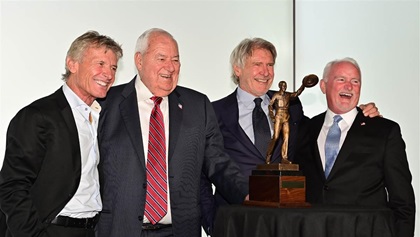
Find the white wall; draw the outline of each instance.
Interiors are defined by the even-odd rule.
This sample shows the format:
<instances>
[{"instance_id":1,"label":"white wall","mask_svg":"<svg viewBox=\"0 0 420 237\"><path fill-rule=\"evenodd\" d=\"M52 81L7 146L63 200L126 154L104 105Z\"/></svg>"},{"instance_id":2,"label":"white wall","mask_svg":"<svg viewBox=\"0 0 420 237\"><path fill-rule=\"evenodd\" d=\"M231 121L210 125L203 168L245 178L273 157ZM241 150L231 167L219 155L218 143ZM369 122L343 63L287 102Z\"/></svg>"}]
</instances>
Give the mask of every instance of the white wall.
<instances>
[{"instance_id":1,"label":"white wall","mask_svg":"<svg viewBox=\"0 0 420 237\"><path fill-rule=\"evenodd\" d=\"M66 53L72 41L78 36L91 29L110 36L123 45L124 56L119 65L116 84L128 82L135 74L133 59L135 43L139 35L146 30L153 27L163 28L172 33L179 43L181 65L180 85L187 86L207 94L211 100L219 99L232 92L235 87L230 78L229 57L232 50L245 37L262 37L274 43L279 51L278 65L282 65L280 70L276 68L277 79L292 82L293 73L292 58L292 0L270 1L110 1L13 1L0 2L0 47L1 51L0 66L0 167L4 156L6 131L9 122L19 109L36 99L52 93L62 85L61 75L64 71L64 62Z\"/></svg>"},{"instance_id":2,"label":"white wall","mask_svg":"<svg viewBox=\"0 0 420 237\"><path fill-rule=\"evenodd\" d=\"M419 154L420 144L419 137L420 131L419 127L420 101L419 91L420 71L420 23L419 14L420 10L419 1L412 0L366 1L347 1L331 0L327 1L297 0L296 19L296 56L297 78L310 73L314 73L322 77L322 71L326 63L334 59L350 56L358 61L362 71L362 89L360 102L364 103L374 101L383 116L399 123L402 130L402 135L406 143L406 149L408 157L418 204L420 199L420 171ZM305 114L312 116L326 110L325 96L318 90L307 90L300 97L304 105ZM416 236L420 236L420 215L417 213L416 224Z\"/></svg>"}]
</instances>

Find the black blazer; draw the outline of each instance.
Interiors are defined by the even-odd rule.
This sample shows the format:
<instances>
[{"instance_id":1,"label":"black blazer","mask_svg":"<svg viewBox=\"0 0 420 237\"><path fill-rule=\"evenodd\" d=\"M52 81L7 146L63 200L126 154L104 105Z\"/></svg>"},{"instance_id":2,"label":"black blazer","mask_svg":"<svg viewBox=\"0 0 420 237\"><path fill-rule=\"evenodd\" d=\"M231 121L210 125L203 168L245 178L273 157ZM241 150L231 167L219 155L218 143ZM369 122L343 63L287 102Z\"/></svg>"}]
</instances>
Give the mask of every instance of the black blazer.
<instances>
[{"instance_id":1,"label":"black blazer","mask_svg":"<svg viewBox=\"0 0 420 237\"><path fill-rule=\"evenodd\" d=\"M0 175L0 207L7 217L8 230L6 236L37 236L48 226L51 221L64 207L73 196L79 184L81 172L81 157L77 129L71 109L61 88L51 95L36 101L19 111L10 123L7 134L5 158Z\"/></svg>"},{"instance_id":2,"label":"black blazer","mask_svg":"<svg viewBox=\"0 0 420 237\"><path fill-rule=\"evenodd\" d=\"M317 143L317 139L324 122L325 112L313 118L305 126L308 132L302 145L297 156L306 177L306 186L307 201L313 203L342 204L389 207L393 210L396 221L397 237L414 236L415 200L411 180L412 179L407 160L405 149L405 144L402 138L399 125L393 121L380 117L366 118L360 110L349 130L329 176L325 179L324 173L320 157Z\"/></svg>"},{"instance_id":3,"label":"black blazer","mask_svg":"<svg viewBox=\"0 0 420 237\"><path fill-rule=\"evenodd\" d=\"M178 86L169 96L169 135L168 164L170 197L173 233L175 237L200 237L200 176L202 172L214 182L232 203L242 203L248 191L245 178L241 175L239 169L229 158L223 149L223 141L211 103L206 96L196 91ZM133 80L127 84L111 88L105 100L101 102L102 108L99 127L99 142L101 155L100 174L103 202L103 209L98 226L98 236L103 237L111 236L120 237L142 236L142 226L144 211L146 188L145 159L141 131L136 92Z\"/></svg>"},{"instance_id":4,"label":"black blazer","mask_svg":"<svg viewBox=\"0 0 420 237\"><path fill-rule=\"evenodd\" d=\"M218 120L219 125L223 135L225 149L233 161L238 164L243 175L248 178L251 174L252 170L255 169L257 164L265 164L265 159L240 126L239 121L239 112L237 98L237 90L226 97L212 103ZM217 206L228 204L228 201L220 193L217 188L214 199L212 198L211 184L208 179L202 176L202 208L203 216L202 225L207 232L211 232L211 228ZM289 160L293 161L296 152L298 128L302 120L307 120L308 118L304 116L301 103L298 97L290 101L289 110L290 117L289 122L290 131L289 132L288 155ZM272 159L273 163L279 162L281 158L281 148L282 138L281 134L274 149ZM275 91L268 91L267 95L271 98Z\"/></svg>"}]
</instances>

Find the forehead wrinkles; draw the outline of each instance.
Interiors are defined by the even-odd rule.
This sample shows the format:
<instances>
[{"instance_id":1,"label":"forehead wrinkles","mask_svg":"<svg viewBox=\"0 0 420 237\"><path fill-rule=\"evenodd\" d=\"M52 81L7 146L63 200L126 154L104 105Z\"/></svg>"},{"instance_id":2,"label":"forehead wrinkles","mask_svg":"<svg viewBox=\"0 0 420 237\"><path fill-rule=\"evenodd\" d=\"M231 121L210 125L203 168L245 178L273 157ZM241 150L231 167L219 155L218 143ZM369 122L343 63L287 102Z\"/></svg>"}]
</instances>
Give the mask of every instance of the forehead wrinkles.
<instances>
[{"instance_id":1,"label":"forehead wrinkles","mask_svg":"<svg viewBox=\"0 0 420 237\"><path fill-rule=\"evenodd\" d=\"M354 79L361 81L361 79L360 75L358 71L355 67L333 67L328 76L329 78L334 79L338 79L340 78L353 80Z\"/></svg>"},{"instance_id":2,"label":"forehead wrinkles","mask_svg":"<svg viewBox=\"0 0 420 237\"><path fill-rule=\"evenodd\" d=\"M153 45L147 50L146 55L151 55L156 57L175 58L179 58L179 54L177 49L173 50L171 47L161 43L156 44L158 45Z\"/></svg>"}]
</instances>

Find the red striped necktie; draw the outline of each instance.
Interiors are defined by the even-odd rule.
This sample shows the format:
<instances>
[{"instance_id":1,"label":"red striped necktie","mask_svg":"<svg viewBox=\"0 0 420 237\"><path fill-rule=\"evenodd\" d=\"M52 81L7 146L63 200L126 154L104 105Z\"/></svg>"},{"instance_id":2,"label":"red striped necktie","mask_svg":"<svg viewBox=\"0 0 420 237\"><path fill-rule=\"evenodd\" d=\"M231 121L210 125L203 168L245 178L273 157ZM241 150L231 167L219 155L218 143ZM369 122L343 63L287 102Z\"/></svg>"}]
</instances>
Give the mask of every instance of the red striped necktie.
<instances>
[{"instance_id":1,"label":"red striped necktie","mask_svg":"<svg viewBox=\"0 0 420 237\"><path fill-rule=\"evenodd\" d=\"M165 131L162 111L160 109L160 104L163 98L154 96L150 99L154 101L154 106L151 113L150 120L148 152L146 171L147 183L146 201L145 210L145 215L152 224L159 222L167 212L167 180L166 157Z\"/></svg>"}]
</instances>

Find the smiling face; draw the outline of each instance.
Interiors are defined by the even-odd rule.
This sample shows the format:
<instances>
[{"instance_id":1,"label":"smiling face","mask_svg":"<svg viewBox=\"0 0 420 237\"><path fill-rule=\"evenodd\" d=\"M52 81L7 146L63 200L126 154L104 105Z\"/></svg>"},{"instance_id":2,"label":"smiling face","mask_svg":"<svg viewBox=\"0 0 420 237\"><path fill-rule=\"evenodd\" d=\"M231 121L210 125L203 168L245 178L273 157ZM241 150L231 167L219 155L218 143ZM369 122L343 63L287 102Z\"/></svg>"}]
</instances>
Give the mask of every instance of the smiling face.
<instances>
[{"instance_id":1,"label":"smiling face","mask_svg":"<svg viewBox=\"0 0 420 237\"><path fill-rule=\"evenodd\" d=\"M331 111L337 114L342 114L348 112L357 106L359 100L361 87L361 76L359 71L352 63L348 62L340 62L333 65L332 66L326 78L321 81L320 86L323 93L326 94L328 107Z\"/></svg>"},{"instance_id":2,"label":"smiling face","mask_svg":"<svg viewBox=\"0 0 420 237\"><path fill-rule=\"evenodd\" d=\"M105 47L96 47L92 46L87 48L80 60L72 59L74 58L67 57L66 64L71 73L68 78L67 84L87 105L91 105L96 98L101 98L105 97L109 89L115 81L115 76L117 68L118 59L115 53Z\"/></svg>"},{"instance_id":3,"label":"smiling face","mask_svg":"<svg viewBox=\"0 0 420 237\"><path fill-rule=\"evenodd\" d=\"M139 51L135 55L135 63L141 80L153 95L162 97L170 94L175 88L177 84L180 70L180 64L178 48L176 41L168 35L160 32L154 32L149 37L149 46L146 52L142 55Z\"/></svg>"},{"instance_id":4,"label":"smiling face","mask_svg":"<svg viewBox=\"0 0 420 237\"><path fill-rule=\"evenodd\" d=\"M252 50L252 55L246 58L243 68L238 66L234 66L234 71L239 79L239 84L240 88L249 93L257 97L261 96L267 93L272 84L274 76L274 62L272 54L268 50L264 49L257 49Z\"/></svg>"}]
</instances>

